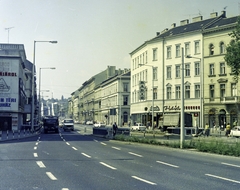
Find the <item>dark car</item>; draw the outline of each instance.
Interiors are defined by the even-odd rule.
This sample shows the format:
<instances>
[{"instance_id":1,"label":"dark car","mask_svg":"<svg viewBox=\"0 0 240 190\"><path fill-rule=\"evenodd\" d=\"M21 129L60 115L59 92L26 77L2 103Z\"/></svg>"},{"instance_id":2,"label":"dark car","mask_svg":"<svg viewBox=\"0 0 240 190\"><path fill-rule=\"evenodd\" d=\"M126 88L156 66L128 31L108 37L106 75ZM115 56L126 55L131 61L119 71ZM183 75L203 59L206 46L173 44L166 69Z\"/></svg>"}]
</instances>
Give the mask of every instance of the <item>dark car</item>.
<instances>
[{"instance_id":1,"label":"dark car","mask_svg":"<svg viewBox=\"0 0 240 190\"><path fill-rule=\"evenodd\" d=\"M59 125L58 117L56 116L44 116L43 118L42 125L43 123L44 133L48 133L50 131L54 131L52 132L58 133L58 129Z\"/></svg>"}]
</instances>

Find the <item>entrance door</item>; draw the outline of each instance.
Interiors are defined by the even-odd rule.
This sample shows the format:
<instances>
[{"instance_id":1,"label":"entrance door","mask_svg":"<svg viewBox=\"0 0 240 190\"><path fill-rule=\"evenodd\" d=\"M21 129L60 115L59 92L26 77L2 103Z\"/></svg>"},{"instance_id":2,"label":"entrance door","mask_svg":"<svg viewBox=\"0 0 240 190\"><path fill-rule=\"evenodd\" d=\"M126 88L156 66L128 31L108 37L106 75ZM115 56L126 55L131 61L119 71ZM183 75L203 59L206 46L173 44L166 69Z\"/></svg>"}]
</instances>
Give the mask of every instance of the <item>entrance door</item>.
<instances>
[{"instance_id":1,"label":"entrance door","mask_svg":"<svg viewBox=\"0 0 240 190\"><path fill-rule=\"evenodd\" d=\"M0 117L0 130L3 131L12 130L12 117Z\"/></svg>"}]
</instances>

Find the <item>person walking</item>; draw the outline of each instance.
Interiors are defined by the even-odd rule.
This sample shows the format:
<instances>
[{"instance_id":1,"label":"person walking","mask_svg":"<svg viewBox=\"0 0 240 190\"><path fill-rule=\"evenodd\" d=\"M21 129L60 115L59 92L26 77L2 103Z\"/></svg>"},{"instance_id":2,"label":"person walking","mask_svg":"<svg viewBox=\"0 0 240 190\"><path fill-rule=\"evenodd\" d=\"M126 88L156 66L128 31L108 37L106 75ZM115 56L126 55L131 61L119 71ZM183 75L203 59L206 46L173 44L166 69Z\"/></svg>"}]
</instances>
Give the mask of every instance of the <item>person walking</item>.
<instances>
[{"instance_id":1,"label":"person walking","mask_svg":"<svg viewBox=\"0 0 240 190\"><path fill-rule=\"evenodd\" d=\"M207 136L208 138L209 134L209 125L210 124L206 123L205 128L205 136Z\"/></svg>"},{"instance_id":2,"label":"person walking","mask_svg":"<svg viewBox=\"0 0 240 190\"><path fill-rule=\"evenodd\" d=\"M118 127L116 123L117 122L114 122L113 127L113 136L115 136L117 131Z\"/></svg>"},{"instance_id":3,"label":"person walking","mask_svg":"<svg viewBox=\"0 0 240 190\"><path fill-rule=\"evenodd\" d=\"M226 126L226 131L225 135L228 137L230 135L231 127L229 122Z\"/></svg>"}]
</instances>

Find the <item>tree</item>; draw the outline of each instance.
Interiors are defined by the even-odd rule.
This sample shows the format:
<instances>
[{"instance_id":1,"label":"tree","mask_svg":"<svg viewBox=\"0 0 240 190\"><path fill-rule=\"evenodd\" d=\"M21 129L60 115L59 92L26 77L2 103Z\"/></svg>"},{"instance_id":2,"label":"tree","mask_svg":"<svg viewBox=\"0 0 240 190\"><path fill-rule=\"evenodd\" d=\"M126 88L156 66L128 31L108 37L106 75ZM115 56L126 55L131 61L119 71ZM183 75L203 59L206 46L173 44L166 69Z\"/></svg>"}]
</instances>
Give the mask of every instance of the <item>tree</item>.
<instances>
[{"instance_id":1,"label":"tree","mask_svg":"<svg viewBox=\"0 0 240 190\"><path fill-rule=\"evenodd\" d=\"M228 66L230 66L232 70L232 74L235 76L233 77L238 83L240 72L240 17L238 17L237 22L236 28L228 35L231 36L232 39L230 43L227 47L226 50L226 54L224 58Z\"/></svg>"}]
</instances>

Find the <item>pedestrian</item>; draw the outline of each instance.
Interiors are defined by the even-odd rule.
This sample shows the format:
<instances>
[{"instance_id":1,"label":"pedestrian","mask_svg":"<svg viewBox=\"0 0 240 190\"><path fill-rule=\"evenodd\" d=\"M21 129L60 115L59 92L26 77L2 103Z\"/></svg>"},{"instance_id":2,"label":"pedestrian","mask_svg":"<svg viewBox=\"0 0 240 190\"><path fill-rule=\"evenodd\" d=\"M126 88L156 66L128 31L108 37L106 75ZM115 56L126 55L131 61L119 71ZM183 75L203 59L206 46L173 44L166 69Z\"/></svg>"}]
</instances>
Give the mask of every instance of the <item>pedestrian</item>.
<instances>
[{"instance_id":1,"label":"pedestrian","mask_svg":"<svg viewBox=\"0 0 240 190\"><path fill-rule=\"evenodd\" d=\"M117 131L118 127L116 123L117 122L114 122L113 127L113 136L115 136Z\"/></svg>"},{"instance_id":2,"label":"pedestrian","mask_svg":"<svg viewBox=\"0 0 240 190\"><path fill-rule=\"evenodd\" d=\"M226 126L226 131L225 135L228 137L230 135L231 127L229 122Z\"/></svg>"},{"instance_id":3,"label":"pedestrian","mask_svg":"<svg viewBox=\"0 0 240 190\"><path fill-rule=\"evenodd\" d=\"M205 128L205 136L207 136L208 138L209 134L209 127L208 123L206 123Z\"/></svg>"}]
</instances>

